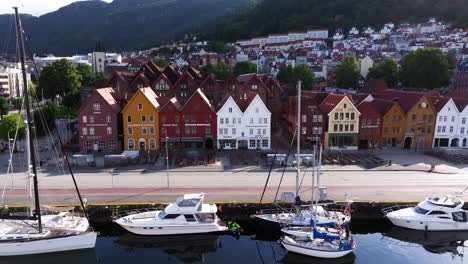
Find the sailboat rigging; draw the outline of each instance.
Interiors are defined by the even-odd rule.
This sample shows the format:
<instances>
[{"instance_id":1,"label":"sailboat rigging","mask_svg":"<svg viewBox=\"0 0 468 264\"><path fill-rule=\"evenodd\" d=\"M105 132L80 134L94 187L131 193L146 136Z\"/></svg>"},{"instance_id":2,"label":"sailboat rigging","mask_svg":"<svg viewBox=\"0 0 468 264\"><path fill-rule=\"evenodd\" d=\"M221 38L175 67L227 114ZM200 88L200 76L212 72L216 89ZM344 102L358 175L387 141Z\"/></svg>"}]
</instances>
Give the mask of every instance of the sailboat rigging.
<instances>
[{"instance_id":1,"label":"sailboat rigging","mask_svg":"<svg viewBox=\"0 0 468 264\"><path fill-rule=\"evenodd\" d=\"M31 165L28 164L28 178L32 177L33 182L34 200L34 206L33 219L26 216L28 220L18 220L4 219L0 220L0 256L28 255L35 254L94 248L96 241L97 233L89 231L81 231L74 227L70 228L60 222L60 219L67 217L66 213L61 213L57 215L52 215L53 221L56 217L58 222L48 221L50 225L44 225L40 206L36 154L35 149L34 140L31 136L34 132L34 125L30 107L28 85L26 76L25 61L25 55L23 37L24 32L22 31L21 22L18 12L18 8L14 6L16 23L17 42L19 46L19 54L23 79L25 101L26 107L26 119L25 123L27 127L26 132L27 155ZM86 218L86 230L89 226Z\"/></svg>"}]
</instances>

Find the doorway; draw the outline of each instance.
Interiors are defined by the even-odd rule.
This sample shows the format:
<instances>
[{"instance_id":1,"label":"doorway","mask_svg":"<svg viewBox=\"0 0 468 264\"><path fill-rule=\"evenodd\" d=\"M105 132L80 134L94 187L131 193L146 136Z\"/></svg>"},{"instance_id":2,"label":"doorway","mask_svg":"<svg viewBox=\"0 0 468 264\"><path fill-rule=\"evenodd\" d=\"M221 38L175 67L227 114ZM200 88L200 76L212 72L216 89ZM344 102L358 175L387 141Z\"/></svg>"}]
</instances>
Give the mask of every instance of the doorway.
<instances>
[{"instance_id":1,"label":"doorway","mask_svg":"<svg viewBox=\"0 0 468 264\"><path fill-rule=\"evenodd\" d=\"M412 142L412 138L410 137L406 137L404 143L404 149L411 149Z\"/></svg>"}]
</instances>

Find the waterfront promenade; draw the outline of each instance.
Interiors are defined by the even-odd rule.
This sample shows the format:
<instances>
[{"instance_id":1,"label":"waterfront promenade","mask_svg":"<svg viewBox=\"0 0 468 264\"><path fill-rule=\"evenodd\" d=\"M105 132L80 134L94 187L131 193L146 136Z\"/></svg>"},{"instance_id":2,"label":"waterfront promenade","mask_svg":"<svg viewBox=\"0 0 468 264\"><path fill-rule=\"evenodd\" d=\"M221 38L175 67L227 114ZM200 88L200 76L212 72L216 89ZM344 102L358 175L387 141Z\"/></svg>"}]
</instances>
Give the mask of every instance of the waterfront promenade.
<instances>
[{"instance_id":1,"label":"waterfront promenade","mask_svg":"<svg viewBox=\"0 0 468 264\"><path fill-rule=\"evenodd\" d=\"M253 166L233 167L228 169L218 166L202 166L173 169L168 172L151 166L140 165L117 168L98 169L94 168L75 169L75 175L81 191L89 204L104 203L151 203L172 202L176 197L185 193L198 192L206 192L207 202L259 202L268 174L268 168ZM368 169L356 165L344 166L322 166L321 186L327 186L329 198L343 201L347 193L351 199L358 201L418 201L427 196L438 195L460 190L468 185L468 165L454 166L421 154L412 153L407 155L397 154L380 154L385 159L393 159L392 166L384 166ZM40 169L39 176L43 204L71 204L78 202L70 175L62 175L57 167ZM25 174L19 172L12 175L0 174L0 185L6 180L5 205L21 205L26 203L26 181ZM263 202L273 201L283 170L277 166L272 171L267 189ZM294 192L296 173L293 167L287 167L278 196L283 192ZM300 177L302 184L300 191L303 199L310 199L311 169L303 167ZM434 171L430 172L432 162L437 165ZM169 187L166 185L169 178Z\"/></svg>"}]
</instances>

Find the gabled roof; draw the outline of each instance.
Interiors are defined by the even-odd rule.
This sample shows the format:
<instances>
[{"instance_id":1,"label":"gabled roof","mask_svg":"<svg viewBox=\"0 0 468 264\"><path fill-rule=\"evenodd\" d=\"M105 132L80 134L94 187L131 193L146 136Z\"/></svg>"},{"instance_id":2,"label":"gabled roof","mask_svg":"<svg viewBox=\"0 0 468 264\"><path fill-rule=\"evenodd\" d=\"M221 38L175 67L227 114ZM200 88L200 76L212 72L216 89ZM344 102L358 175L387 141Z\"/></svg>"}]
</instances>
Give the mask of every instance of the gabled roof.
<instances>
[{"instance_id":1,"label":"gabled roof","mask_svg":"<svg viewBox=\"0 0 468 264\"><path fill-rule=\"evenodd\" d=\"M215 74L209 73L211 74L208 74L200 84L199 86L201 87L206 84L209 80L212 80L215 84L215 86L219 87L219 85L214 75Z\"/></svg>"},{"instance_id":2,"label":"gabled roof","mask_svg":"<svg viewBox=\"0 0 468 264\"><path fill-rule=\"evenodd\" d=\"M187 79L191 81L193 83L198 86L197 82L196 82L194 77L187 71L186 71L181 75L183 76L180 76L174 84L175 87L181 82L185 79Z\"/></svg>"},{"instance_id":3,"label":"gabled roof","mask_svg":"<svg viewBox=\"0 0 468 264\"><path fill-rule=\"evenodd\" d=\"M170 86L170 88L171 88L173 84L172 83L170 79L168 78L167 77L164 73L161 73L159 77L151 84L151 87L153 87L160 82L161 78L162 79L166 82L166 84Z\"/></svg>"},{"instance_id":4,"label":"gabled roof","mask_svg":"<svg viewBox=\"0 0 468 264\"><path fill-rule=\"evenodd\" d=\"M374 100L372 101L365 101L360 103L357 107L358 111L362 113L365 113L376 112L382 115L382 114L377 106L377 102Z\"/></svg>"},{"instance_id":5,"label":"gabled roof","mask_svg":"<svg viewBox=\"0 0 468 264\"><path fill-rule=\"evenodd\" d=\"M146 87L144 88L138 89L134 96L133 96L129 102L124 108L122 111L123 112L125 111L130 104L134 101L138 94L139 93L143 94L146 99L151 103L154 108L158 110L160 106L157 100L158 97L150 87Z\"/></svg>"},{"instance_id":6,"label":"gabled roof","mask_svg":"<svg viewBox=\"0 0 468 264\"><path fill-rule=\"evenodd\" d=\"M174 106L176 109L176 110L180 112L185 102L185 99L180 97L171 97L173 98L165 97L163 97L158 99L159 103L160 102L161 107L159 108L159 112L161 112L167 106L170 104ZM160 100L161 99L163 100Z\"/></svg>"},{"instance_id":7,"label":"gabled roof","mask_svg":"<svg viewBox=\"0 0 468 264\"><path fill-rule=\"evenodd\" d=\"M232 101L240 112L242 113L243 112L242 110L237 103L230 94L226 94L222 101L221 102L218 109L218 113L221 110L228 101Z\"/></svg>"},{"instance_id":8,"label":"gabled roof","mask_svg":"<svg viewBox=\"0 0 468 264\"><path fill-rule=\"evenodd\" d=\"M246 99L247 100L239 100L236 102L241 110L242 112L246 112L245 111L256 97L259 94L252 92L250 92Z\"/></svg>"},{"instance_id":9,"label":"gabled roof","mask_svg":"<svg viewBox=\"0 0 468 264\"><path fill-rule=\"evenodd\" d=\"M397 103L382 99L376 98L372 101L375 102L376 109L381 113L382 117L384 115L396 104L397 104L399 108L399 106ZM362 114L362 111L361 112Z\"/></svg>"},{"instance_id":10,"label":"gabled roof","mask_svg":"<svg viewBox=\"0 0 468 264\"><path fill-rule=\"evenodd\" d=\"M436 112L437 113L439 113L444 106L446 105L449 100L450 99L438 96L431 96L430 99L433 105Z\"/></svg>"},{"instance_id":11,"label":"gabled roof","mask_svg":"<svg viewBox=\"0 0 468 264\"><path fill-rule=\"evenodd\" d=\"M424 96L425 96L425 93L421 92L404 91L398 90L394 90L390 89L378 95L378 97L384 99L398 102L405 113L408 113L417 102Z\"/></svg>"},{"instance_id":12,"label":"gabled roof","mask_svg":"<svg viewBox=\"0 0 468 264\"><path fill-rule=\"evenodd\" d=\"M78 113L82 111L83 109L87 108L89 103L91 102L90 98L94 96L100 96L109 106L115 113L119 113L121 109L121 107L117 101L113 96L114 91L112 87L107 87L105 88L101 88L94 90L92 95L91 96L80 108L78 112Z\"/></svg>"},{"instance_id":13,"label":"gabled roof","mask_svg":"<svg viewBox=\"0 0 468 264\"><path fill-rule=\"evenodd\" d=\"M214 113L215 111L209 100L201 90L199 87L188 99L182 107L181 110L183 110L193 98L197 95L201 97L204 102L205 100L205 102Z\"/></svg>"},{"instance_id":14,"label":"gabled roof","mask_svg":"<svg viewBox=\"0 0 468 264\"><path fill-rule=\"evenodd\" d=\"M322 102L319 106L319 107L322 112L327 114L334 110L337 105L346 97L352 102L352 98L350 94L334 94L330 93Z\"/></svg>"},{"instance_id":15,"label":"gabled roof","mask_svg":"<svg viewBox=\"0 0 468 264\"><path fill-rule=\"evenodd\" d=\"M464 111L463 110L468 106L468 98L453 98L453 100L455 104L456 105L458 110L460 113Z\"/></svg>"}]
</instances>

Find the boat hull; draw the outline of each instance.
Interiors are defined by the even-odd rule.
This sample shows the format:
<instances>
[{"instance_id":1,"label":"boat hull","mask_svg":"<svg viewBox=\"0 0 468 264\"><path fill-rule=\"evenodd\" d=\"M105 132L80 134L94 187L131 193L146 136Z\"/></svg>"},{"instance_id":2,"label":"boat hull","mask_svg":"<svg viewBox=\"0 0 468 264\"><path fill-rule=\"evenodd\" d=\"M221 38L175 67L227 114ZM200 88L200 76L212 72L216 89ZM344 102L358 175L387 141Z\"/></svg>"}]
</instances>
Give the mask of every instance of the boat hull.
<instances>
[{"instance_id":1,"label":"boat hull","mask_svg":"<svg viewBox=\"0 0 468 264\"><path fill-rule=\"evenodd\" d=\"M97 233L93 232L87 232L87 233L76 235L63 237L39 239L35 240L16 241L10 242L5 241L0 243L0 256L11 256L28 255L58 252L86 249L94 248L96 243Z\"/></svg>"},{"instance_id":2,"label":"boat hull","mask_svg":"<svg viewBox=\"0 0 468 264\"><path fill-rule=\"evenodd\" d=\"M295 253L313 257L322 258L340 258L345 256L353 252L353 249L342 251L330 251L318 250L314 249L314 250L296 245L292 245L283 241L281 243L289 252L293 252Z\"/></svg>"},{"instance_id":3,"label":"boat hull","mask_svg":"<svg viewBox=\"0 0 468 264\"><path fill-rule=\"evenodd\" d=\"M197 224L175 225L133 225L125 223L120 219L115 222L118 224L129 232L134 234L155 236L160 235L172 235L193 234L210 233L223 232L227 230L227 228L216 223L210 224Z\"/></svg>"},{"instance_id":4,"label":"boat hull","mask_svg":"<svg viewBox=\"0 0 468 264\"><path fill-rule=\"evenodd\" d=\"M464 222L446 221L433 221L415 220L411 220L403 218L397 217L392 217L391 215L387 215L387 218L393 225L409 229L425 231L468 231L468 223Z\"/></svg>"}]
</instances>

